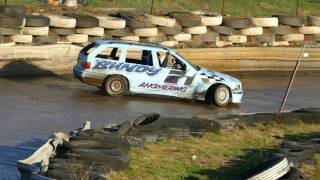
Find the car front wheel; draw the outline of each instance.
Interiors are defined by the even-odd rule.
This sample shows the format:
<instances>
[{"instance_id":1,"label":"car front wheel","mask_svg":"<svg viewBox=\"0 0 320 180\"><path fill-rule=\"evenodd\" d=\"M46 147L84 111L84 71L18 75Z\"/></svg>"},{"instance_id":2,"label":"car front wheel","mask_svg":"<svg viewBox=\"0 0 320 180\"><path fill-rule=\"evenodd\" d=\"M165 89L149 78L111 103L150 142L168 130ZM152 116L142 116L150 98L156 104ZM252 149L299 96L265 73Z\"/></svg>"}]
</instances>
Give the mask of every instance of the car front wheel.
<instances>
[{"instance_id":1,"label":"car front wheel","mask_svg":"<svg viewBox=\"0 0 320 180\"><path fill-rule=\"evenodd\" d=\"M226 106L230 103L230 92L228 87L224 85L221 85L217 86L214 90L214 94L213 99L214 97L213 101L215 105L216 103L216 105L221 107Z\"/></svg>"},{"instance_id":2,"label":"car front wheel","mask_svg":"<svg viewBox=\"0 0 320 180\"><path fill-rule=\"evenodd\" d=\"M124 77L120 76L119 76L115 75L117 76L112 76L107 79L105 83L105 90L108 95L113 96L123 96L128 90L128 83L127 81Z\"/></svg>"}]
</instances>

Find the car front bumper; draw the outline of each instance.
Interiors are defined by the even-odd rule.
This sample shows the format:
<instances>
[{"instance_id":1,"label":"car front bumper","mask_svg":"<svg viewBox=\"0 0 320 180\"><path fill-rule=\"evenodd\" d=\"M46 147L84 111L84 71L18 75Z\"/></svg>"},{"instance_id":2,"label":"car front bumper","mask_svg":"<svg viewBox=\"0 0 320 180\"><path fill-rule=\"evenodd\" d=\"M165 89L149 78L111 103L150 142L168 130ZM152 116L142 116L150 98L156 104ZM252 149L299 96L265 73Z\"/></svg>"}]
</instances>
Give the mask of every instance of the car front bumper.
<instances>
[{"instance_id":1,"label":"car front bumper","mask_svg":"<svg viewBox=\"0 0 320 180\"><path fill-rule=\"evenodd\" d=\"M242 103L242 98L244 93L242 92L244 91L239 91L235 92L232 92L232 98L231 102L237 104Z\"/></svg>"}]
</instances>

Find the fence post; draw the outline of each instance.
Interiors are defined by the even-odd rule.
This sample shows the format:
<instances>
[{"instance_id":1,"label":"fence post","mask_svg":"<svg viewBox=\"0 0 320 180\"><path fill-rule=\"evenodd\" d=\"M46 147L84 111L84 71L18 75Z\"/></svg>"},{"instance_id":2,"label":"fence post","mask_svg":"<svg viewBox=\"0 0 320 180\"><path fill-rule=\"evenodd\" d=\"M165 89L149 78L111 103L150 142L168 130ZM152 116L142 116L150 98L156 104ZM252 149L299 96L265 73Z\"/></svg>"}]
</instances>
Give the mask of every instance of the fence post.
<instances>
[{"instance_id":1,"label":"fence post","mask_svg":"<svg viewBox=\"0 0 320 180\"><path fill-rule=\"evenodd\" d=\"M294 15L298 16L299 10L299 0L296 0L296 14Z\"/></svg>"},{"instance_id":2,"label":"fence post","mask_svg":"<svg viewBox=\"0 0 320 180\"><path fill-rule=\"evenodd\" d=\"M7 0L5 0L5 7L7 4Z\"/></svg>"},{"instance_id":3,"label":"fence post","mask_svg":"<svg viewBox=\"0 0 320 180\"><path fill-rule=\"evenodd\" d=\"M305 43L302 48L300 54L300 55L295 65L294 70L290 79L290 81L286 90L286 92L282 102L281 106L279 110L279 114L280 113L282 112L286 102L288 96L292 86L294 80L300 64L302 57L303 59L305 49L307 45L306 43Z\"/></svg>"},{"instance_id":4,"label":"fence post","mask_svg":"<svg viewBox=\"0 0 320 180\"><path fill-rule=\"evenodd\" d=\"M152 15L153 14L153 10L154 0L152 0L151 3L150 14Z\"/></svg>"}]
</instances>

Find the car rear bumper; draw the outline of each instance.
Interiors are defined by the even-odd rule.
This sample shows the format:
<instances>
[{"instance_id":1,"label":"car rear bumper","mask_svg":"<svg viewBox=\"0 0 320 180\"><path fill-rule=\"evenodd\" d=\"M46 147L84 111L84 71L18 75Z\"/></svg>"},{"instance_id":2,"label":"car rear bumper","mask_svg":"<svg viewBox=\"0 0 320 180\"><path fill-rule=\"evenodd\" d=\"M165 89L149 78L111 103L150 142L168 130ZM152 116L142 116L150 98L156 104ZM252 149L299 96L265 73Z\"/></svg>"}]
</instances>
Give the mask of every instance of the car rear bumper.
<instances>
[{"instance_id":1,"label":"car rear bumper","mask_svg":"<svg viewBox=\"0 0 320 180\"><path fill-rule=\"evenodd\" d=\"M85 83L91 85L97 86L101 86L103 82L104 78L105 77L98 74L98 73L87 71L81 67L75 66L73 68L73 73L75 77L76 78Z\"/></svg>"}]
</instances>

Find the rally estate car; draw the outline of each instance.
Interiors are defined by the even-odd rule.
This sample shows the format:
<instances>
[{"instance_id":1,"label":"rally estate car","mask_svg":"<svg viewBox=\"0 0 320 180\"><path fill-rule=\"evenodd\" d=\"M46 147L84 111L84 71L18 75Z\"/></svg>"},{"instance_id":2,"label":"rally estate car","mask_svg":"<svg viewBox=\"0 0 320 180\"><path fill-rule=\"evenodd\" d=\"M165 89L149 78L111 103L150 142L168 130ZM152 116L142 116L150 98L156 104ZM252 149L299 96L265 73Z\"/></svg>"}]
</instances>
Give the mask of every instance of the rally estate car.
<instances>
[{"instance_id":1,"label":"rally estate car","mask_svg":"<svg viewBox=\"0 0 320 180\"><path fill-rule=\"evenodd\" d=\"M203 68L193 64L181 56L179 53L172 49L151 44L146 44L133 42L112 40L99 40L82 49L79 55L77 63L73 69L75 77L88 84L96 86L111 96L121 96L128 93L135 94L142 94L161 95L181 98L201 100L221 106L225 106L231 103L240 103L243 95L242 83L237 79L228 75Z\"/></svg>"}]
</instances>

